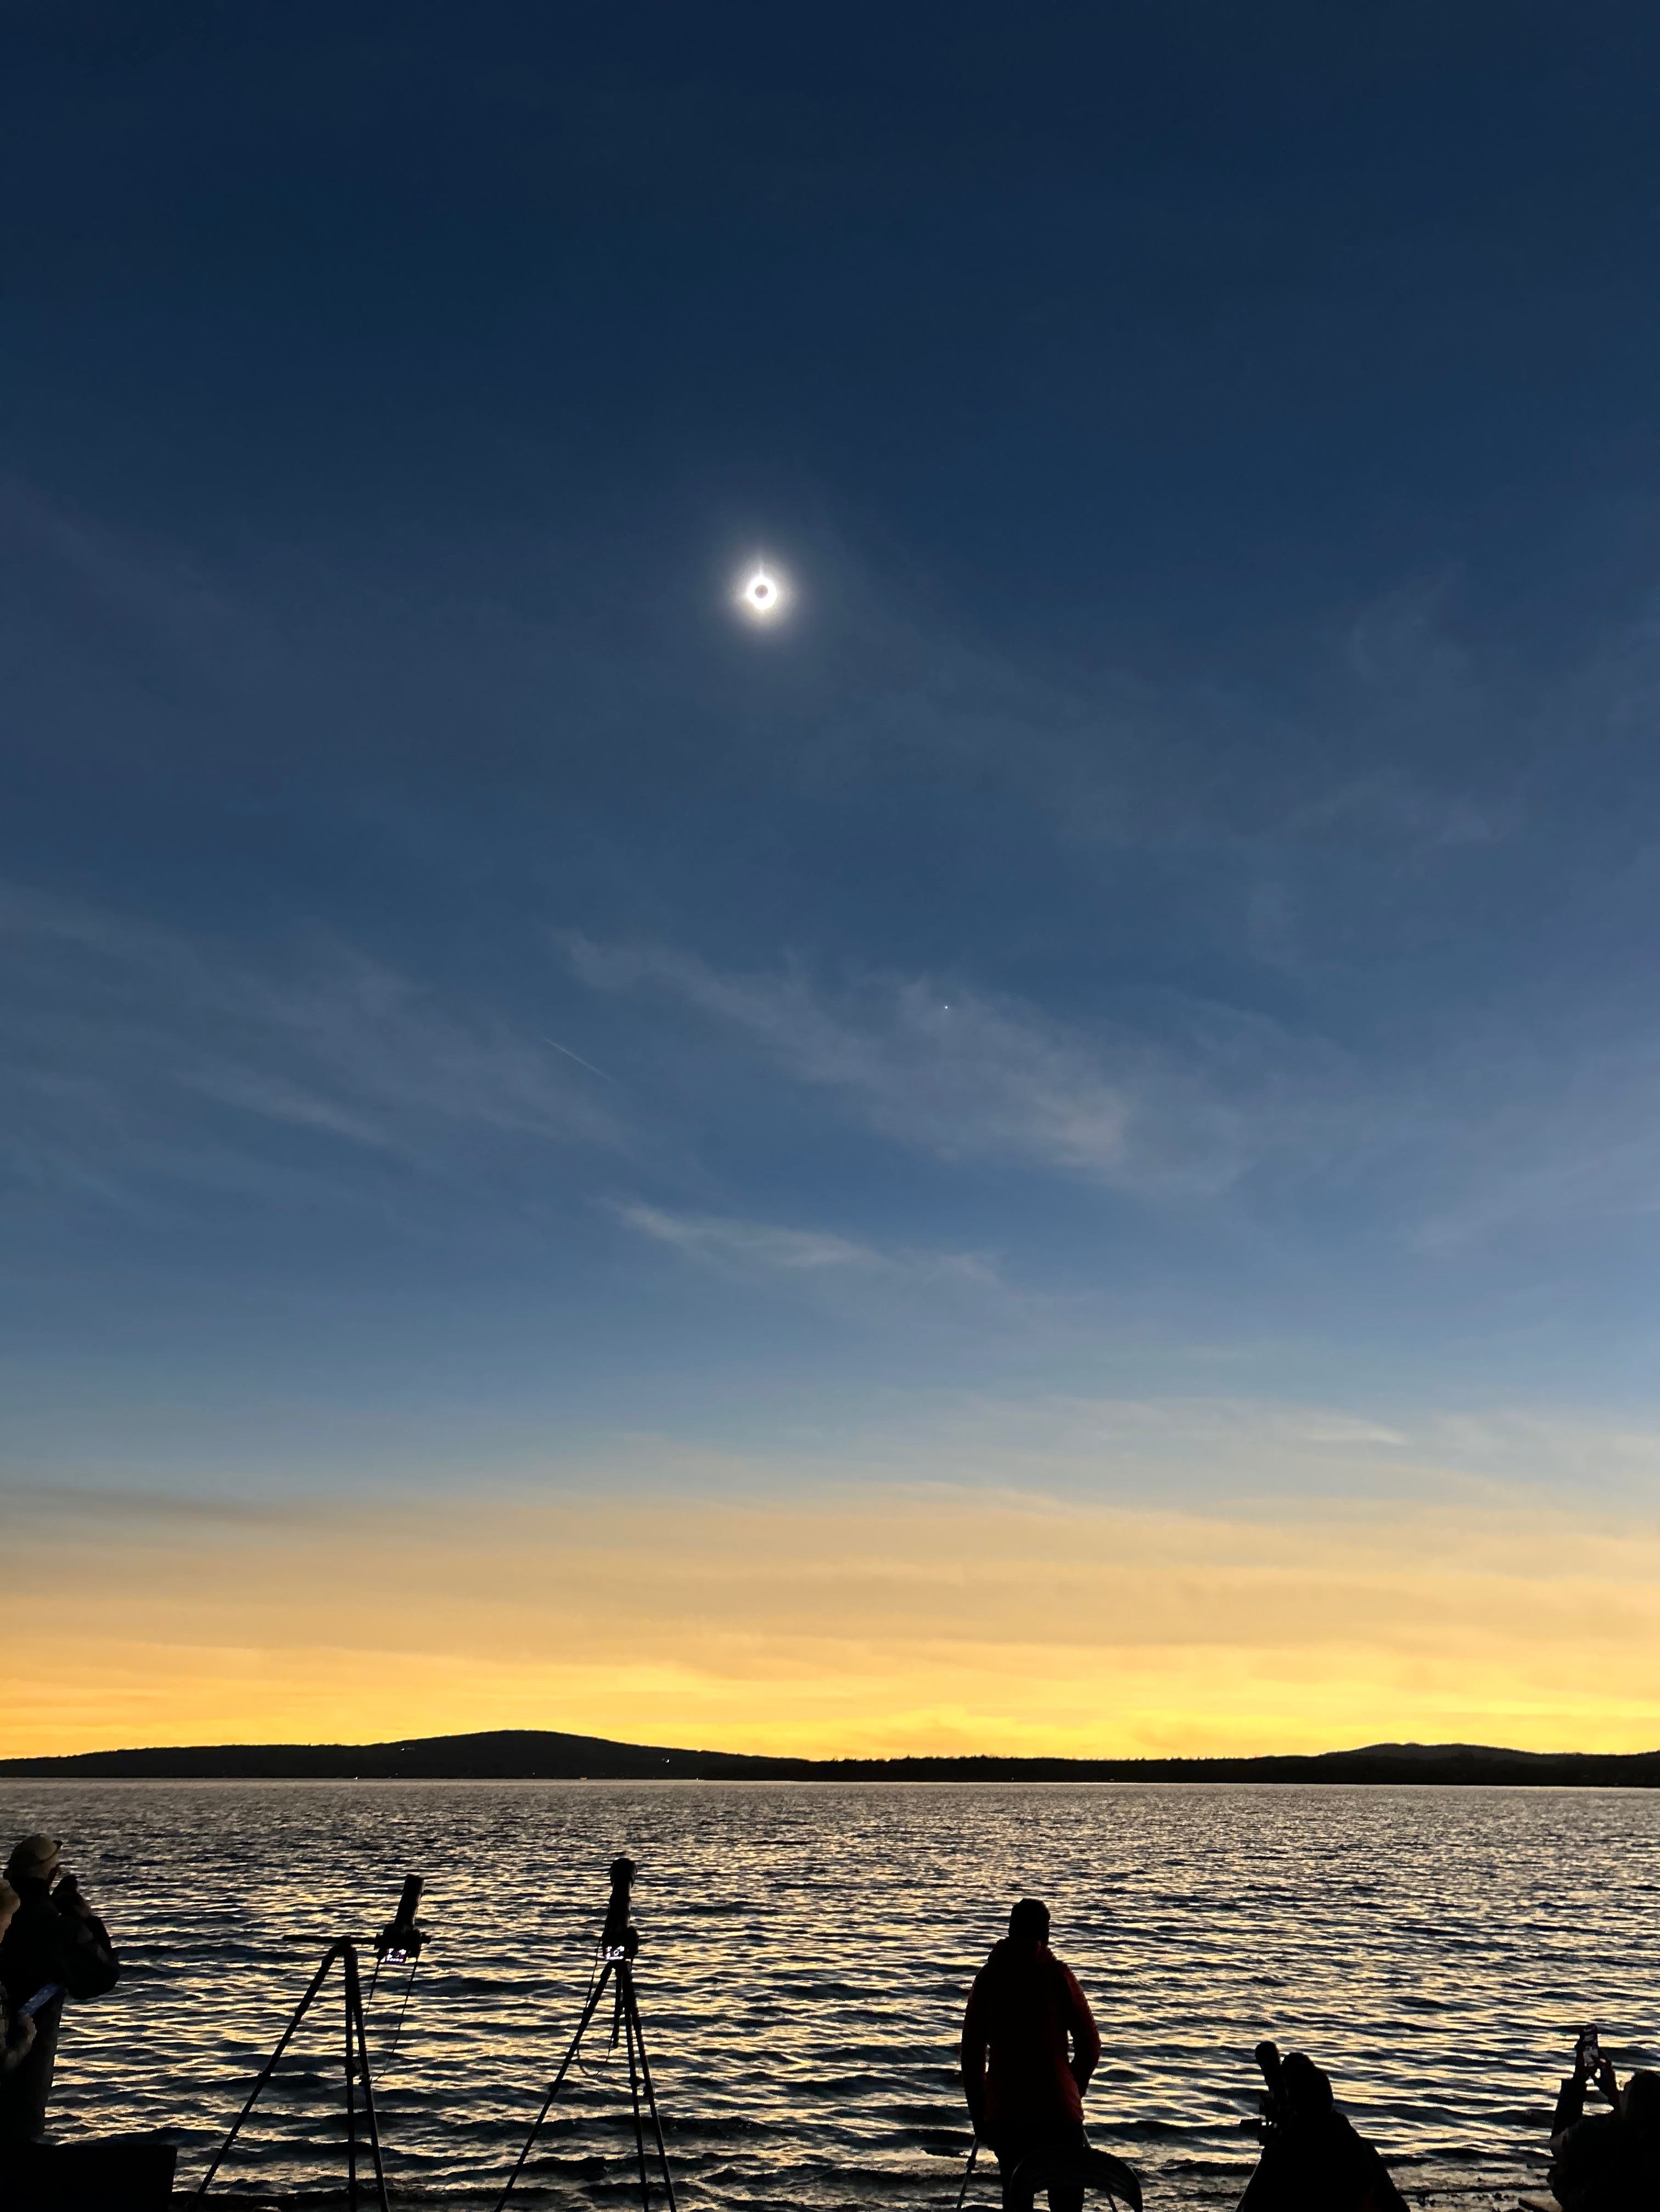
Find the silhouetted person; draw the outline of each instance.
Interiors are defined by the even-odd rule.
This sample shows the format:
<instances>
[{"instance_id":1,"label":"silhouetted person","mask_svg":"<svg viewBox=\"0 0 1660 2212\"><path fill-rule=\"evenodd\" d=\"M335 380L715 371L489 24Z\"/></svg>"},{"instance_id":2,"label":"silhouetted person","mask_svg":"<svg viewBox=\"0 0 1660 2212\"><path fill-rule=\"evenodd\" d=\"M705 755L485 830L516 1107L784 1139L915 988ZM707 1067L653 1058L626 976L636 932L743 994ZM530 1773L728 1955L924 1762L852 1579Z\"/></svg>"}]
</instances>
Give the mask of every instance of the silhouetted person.
<instances>
[{"instance_id":1,"label":"silhouetted person","mask_svg":"<svg viewBox=\"0 0 1660 2212\"><path fill-rule=\"evenodd\" d=\"M14 2069L0 2075L0 2142L33 2142L43 2136L64 1998L82 1999L103 1995L115 1985L120 1966L103 1924L82 1899L72 1875L59 1875L59 1844L44 1836L30 1836L17 1844L6 1867L6 1877L20 1900L0 1946L0 1984L3 1985L7 2011L15 2020L22 2006L47 1989L53 1992L33 2013L33 2043Z\"/></svg>"},{"instance_id":2,"label":"silhouetted person","mask_svg":"<svg viewBox=\"0 0 1660 2212\"><path fill-rule=\"evenodd\" d=\"M1640 2069L1633 2073L1621 2094L1613 2064L1601 2055L1589 2030L1577 2045L1574 2073L1562 2081L1552 2126L1550 2186L1565 2212L1653 2212L1660 2204L1660 2074ZM1612 2108L1604 2113L1584 2116L1585 2097L1594 2078Z\"/></svg>"},{"instance_id":3,"label":"silhouetted person","mask_svg":"<svg viewBox=\"0 0 1660 2212\"><path fill-rule=\"evenodd\" d=\"M1291 2053L1282 2062L1275 2045L1259 2044L1256 2054L1268 2087L1262 2100L1264 2149L1240 2203L1239 2212L1408 2212L1379 2154L1335 2108L1329 2077L1303 2053Z\"/></svg>"},{"instance_id":4,"label":"silhouetted person","mask_svg":"<svg viewBox=\"0 0 1660 2212\"><path fill-rule=\"evenodd\" d=\"M1049 1913L1042 1903L1027 1898L1012 1908L1007 1938L995 1945L973 1984L964 2022L961 2045L964 2082L976 2133L990 2146L998 2160L1005 2212L1031 2212L1035 2184L1016 2171L1036 2154L1064 2169L1077 2167L1088 2151L1082 2124L1082 2095L1099 2060L1100 2039L1083 1991L1073 1972L1049 1949ZM1081 2212L1084 2182L1069 2171L1047 2187L1051 2212Z\"/></svg>"},{"instance_id":5,"label":"silhouetted person","mask_svg":"<svg viewBox=\"0 0 1660 2212\"><path fill-rule=\"evenodd\" d=\"M32 2049L36 2032L33 2018L15 2010L6 1999L3 1985L0 1984L0 2079L17 2070ZM0 1946L21 1904L18 1893L9 1882L0 1878Z\"/></svg>"}]
</instances>

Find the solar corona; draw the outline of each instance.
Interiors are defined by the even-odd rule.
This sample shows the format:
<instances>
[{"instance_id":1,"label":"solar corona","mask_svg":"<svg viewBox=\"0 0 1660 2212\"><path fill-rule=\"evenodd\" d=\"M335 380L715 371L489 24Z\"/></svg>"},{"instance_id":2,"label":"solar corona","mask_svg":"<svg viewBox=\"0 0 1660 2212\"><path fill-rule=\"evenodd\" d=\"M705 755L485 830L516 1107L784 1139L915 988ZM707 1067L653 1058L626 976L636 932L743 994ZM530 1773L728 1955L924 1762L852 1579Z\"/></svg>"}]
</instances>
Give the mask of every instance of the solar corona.
<instances>
[{"instance_id":1,"label":"solar corona","mask_svg":"<svg viewBox=\"0 0 1660 2212\"><path fill-rule=\"evenodd\" d=\"M784 579L758 564L740 586L737 594L738 605L751 620L763 623L776 618L785 610L790 596Z\"/></svg>"}]
</instances>

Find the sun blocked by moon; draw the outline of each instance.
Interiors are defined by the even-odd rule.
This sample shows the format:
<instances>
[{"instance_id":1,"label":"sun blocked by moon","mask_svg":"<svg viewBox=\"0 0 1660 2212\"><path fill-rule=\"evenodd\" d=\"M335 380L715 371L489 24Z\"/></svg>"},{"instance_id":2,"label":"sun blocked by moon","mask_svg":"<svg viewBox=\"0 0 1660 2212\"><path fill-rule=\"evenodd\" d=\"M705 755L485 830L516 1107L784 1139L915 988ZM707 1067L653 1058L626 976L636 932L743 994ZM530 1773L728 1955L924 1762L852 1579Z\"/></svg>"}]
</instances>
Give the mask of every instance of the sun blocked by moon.
<instances>
[{"instance_id":1,"label":"sun blocked by moon","mask_svg":"<svg viewBox=\"0 0 1660 2212\"><path fill-rule=\"evenodd\" d=\"M775 621L786 611L792 596L788 582L779 570L767 563L757 562L740 578L734 592L734 600L739 611L752 623L763 625Z\"/></svg>"}]
</instances>

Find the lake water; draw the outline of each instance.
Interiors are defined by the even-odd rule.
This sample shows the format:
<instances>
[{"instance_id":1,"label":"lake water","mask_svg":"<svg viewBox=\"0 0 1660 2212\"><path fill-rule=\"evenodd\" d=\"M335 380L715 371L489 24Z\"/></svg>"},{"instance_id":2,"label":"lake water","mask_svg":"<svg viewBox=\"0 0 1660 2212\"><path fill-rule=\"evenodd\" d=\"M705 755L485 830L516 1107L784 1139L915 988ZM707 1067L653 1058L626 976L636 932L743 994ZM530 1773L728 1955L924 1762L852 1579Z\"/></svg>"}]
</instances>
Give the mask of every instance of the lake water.
<instances>
[{"instance_id":1,"label":"lake water","mask_svg":"<svg viewBox=\"0 0 1660 2212\"><path fill-rule=\"evenodd\" d=\"M1253 2160L1254 2044L1266 2034L1314 2054L1414 2204L1513 2205L1518 2187L1536 2188L1554 2087L1580 2022L1596 2019L1620 2069L1656 2061L1660 2024L1660 1792L1092 1785L42 1784L0 1780L0 1829L57 1833L128 1961L119 1990L66 2019L55 2112L61 2133L143 2125L176 2130L182 2185L195 2183L332 1934L368 1936L389 1915L406 1871L425 1875L429 1944L395 2056L376 2081L393 2193L494 2201L574 2024L587 1984L614 1853L637 1858L638 1990L681 2203L687 2208L952 2207L969 2141L953 2056L966 1989L1017 1895L1043 1895L1055 1911L1055 1946L1082 1978L1106 2046L1086 2106L1092 2140L1138 2166L1151 2208L1233 2204ZM343 2174L338 1997L310 2022L216 2190L337 2191ZM623 2076L614 2066L572 2078L520 2185L527 2208L637 2202ZM383 1980L370 2015L371 2054L386 2050L401 1988ZM989 2160L969 2203L995 2204Z\"/></svg>"}]
</instances>

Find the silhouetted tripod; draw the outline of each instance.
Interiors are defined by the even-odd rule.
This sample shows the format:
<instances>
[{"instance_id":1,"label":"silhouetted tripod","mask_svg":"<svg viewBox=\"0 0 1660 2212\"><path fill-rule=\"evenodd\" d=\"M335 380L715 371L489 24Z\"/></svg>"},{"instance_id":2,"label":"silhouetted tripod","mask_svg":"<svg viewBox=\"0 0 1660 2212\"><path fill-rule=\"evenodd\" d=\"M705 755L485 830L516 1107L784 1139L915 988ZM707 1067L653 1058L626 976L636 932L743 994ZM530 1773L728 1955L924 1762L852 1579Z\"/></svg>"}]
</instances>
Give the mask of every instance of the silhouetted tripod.
<instances>
[{"instance_id":1,"label":"silhouetted tripod","mask_svg":"<svg viewBox=\"0 0 1660 2212\"><path fill-rule=\"evenodd\" d=\"M611 1893L600 1940L597 1975L586 2002L575 2031L497 2203L496 2212L505 2212L508 2200L610 1982L615 1982L615 2012L611 2036L613 2048L620 2032L625 2039L642 2212L651 2212L645 2118L648 2111L667 2212L677 2212L659 2112L647 2057L631 1967L640 1943L637 1932L629 1923L629 1893L638 1869L628 1857L617 1857L610 1867Z\"/></svg>"},{"instance_id":2,"label":"silhouetted tripod","mask_svg":"<svg viewBox=\"0 0 1660 2212\"><path fill-rule=\"evenodd\" d=\"M368 2148L371 2156L379 2212L389 2212L366 2039L363 2004L356 1947L348 1938L331 1942L321 1963L255 2082L242 2109L210 2163L197 2193L202 2198L274 2072L280 2059L337 1959L343 1963L344 1991L344 2057L348 2192L350 2212L356 2212L358 2203L356 2084L361 2076Z\"/></svg>"}]
</instances>

